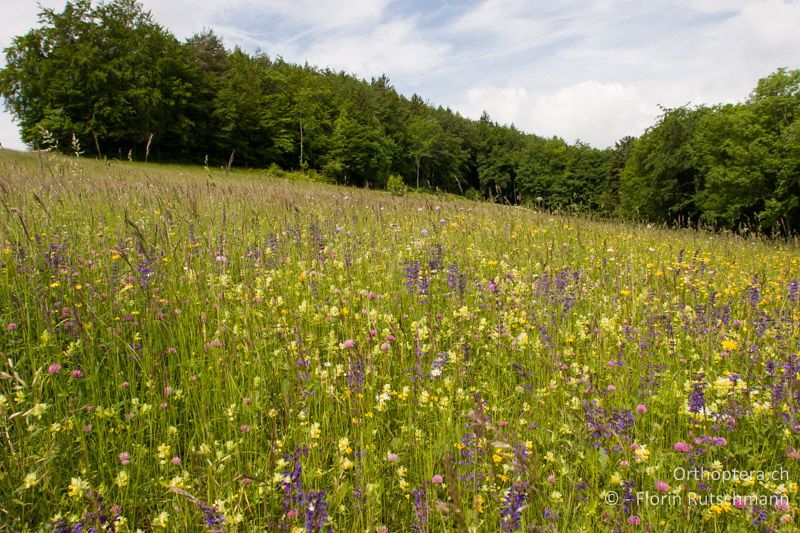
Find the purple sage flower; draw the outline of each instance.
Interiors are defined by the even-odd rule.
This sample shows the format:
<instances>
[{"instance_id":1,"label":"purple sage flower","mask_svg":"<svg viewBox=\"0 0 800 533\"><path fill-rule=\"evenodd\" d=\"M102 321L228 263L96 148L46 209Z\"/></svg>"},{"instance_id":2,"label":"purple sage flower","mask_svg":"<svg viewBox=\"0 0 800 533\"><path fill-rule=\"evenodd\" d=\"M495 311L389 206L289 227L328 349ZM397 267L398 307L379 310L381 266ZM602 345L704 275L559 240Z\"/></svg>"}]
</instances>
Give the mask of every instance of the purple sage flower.
<instances>
[{"instance_id":1,"label":"purple sage flower","mask_svg":"<svg viewBox=\"0 0 800 533\"><path fill-rule=\"evenodd\" d=\"M516 482L509 490L504 501L504 506L501 510L501 524L502 530L506 532L520 530L521 512L525 506L528 484L525 482Z\"/></svg>"}]
</instances>

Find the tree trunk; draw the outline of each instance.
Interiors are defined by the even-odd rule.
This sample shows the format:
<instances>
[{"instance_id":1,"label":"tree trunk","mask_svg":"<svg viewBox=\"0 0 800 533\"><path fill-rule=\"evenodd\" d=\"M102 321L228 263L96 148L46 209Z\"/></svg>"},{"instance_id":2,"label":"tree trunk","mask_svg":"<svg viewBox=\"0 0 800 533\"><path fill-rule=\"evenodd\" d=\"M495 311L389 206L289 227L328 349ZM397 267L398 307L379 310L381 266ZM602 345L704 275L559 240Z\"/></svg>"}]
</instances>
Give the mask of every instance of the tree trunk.
<instances>
[{"instance_id":1,"label":"tree trunk","mask_svg":"<svg viewBox=\"0 0 800 533\"><path fill-rule=\"evenodd\" d=\"M303 162L304 164L303 134L303 124L301 119L299 128L300 136L300 167L302 171L304 167Z\"/></svg>"}]
</instances>

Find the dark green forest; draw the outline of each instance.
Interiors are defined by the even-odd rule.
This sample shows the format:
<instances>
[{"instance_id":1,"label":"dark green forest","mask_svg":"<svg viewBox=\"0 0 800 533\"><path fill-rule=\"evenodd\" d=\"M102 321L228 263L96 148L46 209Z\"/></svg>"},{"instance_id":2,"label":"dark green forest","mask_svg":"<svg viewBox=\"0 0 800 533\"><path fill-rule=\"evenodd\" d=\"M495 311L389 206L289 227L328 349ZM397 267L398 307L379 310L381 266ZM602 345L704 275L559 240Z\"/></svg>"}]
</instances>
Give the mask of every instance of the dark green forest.
<instances>
[{"instance_id":1,"label":"dark green forest","mask_svg":"<svg viewBox=\"0 0 800 533\"><path fill-rule=\"evenodd\" d=\"M796 233L800 227L800 70L779 69L760 81L742 104L664 108L656 123L638 138L624 137L608 150L531 134L495 122L485 113L477 122L416 96L400 96L385 75L368 81L346 73L283 61L280 57L227 49L215 33L207 29L181 42L133 0L115 0L94 5L90 0L73 0L61 12L42 8L39 27L17 37L5 51L6 65L0 72L0 95L19 124L22 139L31 146L71 153L79 150L95 157L303 171L313 179L384 189L391 177L395 189L399 176L407 187L443 191L480 199L664 223L780 234Z\"/></svg>"}]
</instances>

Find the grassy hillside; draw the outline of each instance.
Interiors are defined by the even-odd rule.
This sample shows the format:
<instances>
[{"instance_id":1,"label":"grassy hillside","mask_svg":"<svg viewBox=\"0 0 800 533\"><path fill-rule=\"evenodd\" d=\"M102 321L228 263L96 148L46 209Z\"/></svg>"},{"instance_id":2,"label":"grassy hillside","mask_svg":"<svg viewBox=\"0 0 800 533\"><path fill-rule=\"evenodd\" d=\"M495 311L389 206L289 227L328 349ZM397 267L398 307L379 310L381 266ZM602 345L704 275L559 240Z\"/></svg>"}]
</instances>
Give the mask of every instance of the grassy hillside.
<instances>
[{"instance_id":1,"label":"grassy hillside","mask_svg":"<svg viewBox=\"0 0 800 533\"><path fill-rule=\"evenodd\" d=\"M526 210L422 195L405 197L251 173L87 160L0 150L0 530L108 529L349 531L534 530L791 530L797 501L800 382L800 249L791 243L573 219Z\"/></svg>"}]
</instances>

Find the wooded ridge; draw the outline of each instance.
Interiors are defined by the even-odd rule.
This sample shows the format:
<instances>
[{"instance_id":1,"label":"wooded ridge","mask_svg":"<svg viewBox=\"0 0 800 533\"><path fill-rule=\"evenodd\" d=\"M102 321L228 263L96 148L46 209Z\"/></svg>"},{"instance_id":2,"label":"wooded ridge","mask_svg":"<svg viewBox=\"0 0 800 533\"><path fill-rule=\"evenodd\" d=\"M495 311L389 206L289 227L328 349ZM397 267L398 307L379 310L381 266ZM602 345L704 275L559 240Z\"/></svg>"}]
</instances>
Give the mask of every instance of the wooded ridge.
<instances>
[{"instance_id":1,"label":"wooded ridge","mask_svg":"<svg viewBox=\"0 0 800 533\"><path fill-rule=\"evenodd\" d=\"M668 108L640 138L625 137L606 150L531 134L495 122L485 113L477 122L414 95L409 98L397 93L385 75L368 81L343 72L290 63L263 53L250 54L240 49L231 50L209 29L180 42L134 0L115 0L94 6L90 0L73 0L60 11L41 9L40 26L17 38L5 51L6 65L0 72L0 94L19 125L22 139L32 147L92 153L100 157L141 160L301 170L316 179L358 186L385 188L391 176L395 190L401 178L405 186L445 191L481 199L553 209L570 209L658 222L694 224L786 234L798 231L800 219L800 70L779 69L759 82L747 100L737 104Z\"/></svg>"}]
</instances>

